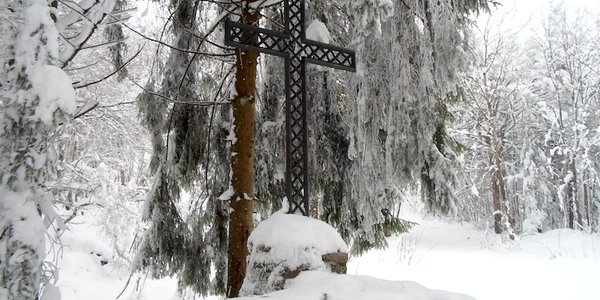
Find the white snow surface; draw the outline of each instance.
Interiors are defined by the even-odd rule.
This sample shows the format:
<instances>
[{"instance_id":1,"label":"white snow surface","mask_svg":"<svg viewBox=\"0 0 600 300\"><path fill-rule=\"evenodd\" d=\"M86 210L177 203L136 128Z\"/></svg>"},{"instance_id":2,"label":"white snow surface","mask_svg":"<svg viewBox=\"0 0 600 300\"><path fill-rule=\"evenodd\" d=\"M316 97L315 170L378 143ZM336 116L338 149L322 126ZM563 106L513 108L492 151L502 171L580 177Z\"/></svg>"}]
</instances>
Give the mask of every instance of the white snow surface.
<instances>
[{"instance_id":1,"label":"white snow surface","mask_svg":"<svg viewBox=\"0 0 600 300\"><path fill-rule=\"evenodd\" d=\"M303 300L308 299L345 300L349 299L362 300L389 300L408 299L431 300L470 300L475 298L464 295L429 289L417 283L408 281L390 281L368 276L348 275L342 275L318 271L307 271L302 273L296 278L289 281L284 290L271 293L263 296L247 297L236 298L240 300L260 299L283 300Z\"/></svg>"},{"instance_id":2,"label":"white snow surface","mask_svg":"<svg viewBox=\"0 0 600 300\"><path fill-rule=\"evenodd\" d=\"M310 40L316 41L324 43L330 43L331 37L331 35L329 31L324 23L318 20L313 20L306 30L306 38Z\"/></svg>"},{"instance_id":3,"label":"white snow surface","mask_svg":"<svg viewBox=\"0 0 600 300\"><path fill-rule=\"evenodd\" d=\"M300 299L321 300L326 292L328 300L430 299L470 299L459 295L444 293L439 290L468 295L480 300L538 300L600 300L600 236L567 229L556 230L540 234L522 236L518 241L511 241L497 236L491 231L481 230L467 223L463 224L403 215L420 224L408 234L389 238L388 250L372 251L360 257L351 258L348 267L348 275L343 276L318 272L309 272L289 281L286 289L268 295L242 299ZM94 211L74 219L70 231L65 234L63 239L64 249L59 266L61 270L58 284L63 300L99 300L114 299L125 286L130 273L126 265L119 263L99 230L87 222ZM129 300L184 300L177 293L176 279L170 278L159 280L144 279L142 274L135 274L120 299ZM102 267L97 252L108 259L109 263ZM223 299L219 297L206 297L211 300ZM393 293L399 297L388 298ZM288 233L287 240L293 240ZM411 295L404 298L400 295Z\"/></svg>"}]
</instances>

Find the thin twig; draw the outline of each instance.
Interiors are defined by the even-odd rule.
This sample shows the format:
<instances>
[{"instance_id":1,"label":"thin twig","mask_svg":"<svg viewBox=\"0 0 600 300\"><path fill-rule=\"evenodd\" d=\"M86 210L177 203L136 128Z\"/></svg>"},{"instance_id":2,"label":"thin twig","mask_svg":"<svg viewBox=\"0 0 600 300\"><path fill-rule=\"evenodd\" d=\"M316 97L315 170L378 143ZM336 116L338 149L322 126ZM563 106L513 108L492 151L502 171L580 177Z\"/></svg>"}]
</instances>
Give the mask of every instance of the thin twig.
<instances>
[{"instance_id":1,"label":"thin twig","mask_svg":"<svg viewBox=\"0 0 600 300\"><path fill-rule=\"evenodd\" d=\"M231 103L228 101L220 101L210 102L206 101L205 103L204 101L200 102L184 101L174 99L156 92L149 90L141 85L131 78L127 77L132 83L141 89L145 92L163 99L167 100L168 102L182 104L187 104L200 106L221 105L227 105Z\"/></svg>"},{"instance_id":2,"label":"thin twig","mask_svg":"<svg viewBox=\"0 0 600 300\"><path fill-rule=\"evenodd\" d=\"M123 105L125 105L134 104L138 102L134 100L135 101L130 101L115 103L116 104L104 105L100 106L100 108L108 108Z\"/></svg>"},{"instance_id":3,"label":"thin twig","mask_svg":"<svg viewBox=\"0 0 600 300\"><path fill-rule=\"evenodd\" d=\"M58 0L59 2L76 13L80 15L83 19L86 19L89 23L93 24L92 20L87 17L84 13L87 10L85 9L84 9L78 4L74 2L71 2L74 4L80 8L82 10L80 11L70 6L66 1ZM72 24L76 22L71 23ZM68 1L70 2L72 1Z\"/></svg>"},{"instance_id":4,"label":"thin twig","mask_svg":"<svg viewBox=\"0 0 600 300\"><path fill-rule=\"evenodd\" d=\"M119 43L123 42L128 38L123 38L123 39L111 41L109 41L102 43L94 45L88 46L84 46L80 48L83 50L97 48L105 46L108 46Z\"/></svg>"},{"instance_id":5,"label":"thin twig","mask_svg":"<svg viewBox=\"0 0 600 300\"><path fill-rule=\"evenodd\" d=\"M208 191L209 190L208 183L208 173L210 160L210 156L211 140L212 140L211 136L213 125L215 114L215 107L213 104L212 108L209 126L209 129L207 137L207 148L205 158L206 156L205 176L205 180L206 190ZM216 101L216 100L218 96L221 92L225 82L226 82L228 77L232 74L233 70L233 65L229 70L229 71L222 80L218 90L214 97L213 102Z\"/></svg>"},{"instance_id":6,"label":"thin twig","mask_svg":"<svg viewBox=\"0 0 600 300\"><path fill-rule=\"evenodd\" d=\"M140 54L144 47L144 45L142 45L138 50L135 55L128 60L119 67L112 72L102 78L92 82L77 86L74 87L74 89L78 89L93 85L101 82L112 76L117 73L127 65Z\"/></svg>"},{"instance_id":7,"label":"thin twig","mask_svg":"<svg viewBox=\"0 0 600 300\"><path fill-rule=\"evenodd\" d=\"M123 294L126 290L134 273L134 271L132 271L129 276L125 284L125 285L121 291L116 297L115 299L119 299Z\"/></svg>"},{"instance_id":8,"label":"thin twig","mask_svg":"<svg viewBox=\"0 0 600 300\"><path fill-rule=\"evenodd\" d=\"M170 49L182 52L187 53L198 55L213 56L231 56L236 55L233 53L222 53L224 54L216 53L212 53L196 51L192 50L184 49L168 44L164 42L147 36L137 31L129 26L125 24L122 25L135 33L148 40L170 48Z\"/></svg>"},{"instance_id":9,"label":"thin twig","mask_svg":"<svg viewBox=\"0 0 600 300\"><path fill-rule=\"evenodd\" d=\"M79 70L84 69L90 67L92 67L98 64L102 60L98 60L90 64L78 67L73 67L68 69L64 69L65 72L70 72Z\"/></svg>"}]
</instances>

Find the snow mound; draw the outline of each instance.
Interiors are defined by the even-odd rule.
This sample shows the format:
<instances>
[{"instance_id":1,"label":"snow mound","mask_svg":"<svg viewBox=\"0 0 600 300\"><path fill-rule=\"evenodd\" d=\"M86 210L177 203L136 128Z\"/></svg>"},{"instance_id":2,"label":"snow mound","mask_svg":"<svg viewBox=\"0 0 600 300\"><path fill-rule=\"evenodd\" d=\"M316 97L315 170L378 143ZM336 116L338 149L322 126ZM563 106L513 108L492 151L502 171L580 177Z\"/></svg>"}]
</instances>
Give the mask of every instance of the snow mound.
<instances>
[{"instance_id":1,"label":"snow mound","mask_svg":"<svg viewBox=\"0 0 600 300\"><path fill-rule=\"evenodd\" d=\"M259 224L253 231L249 239L249 243L251 251L262 245L269 246L273 249L270 253L274 259L288 258L290 253L288 251L292 249L303 249L307 247L313 248L321 253L347 252L347 245L334 228L322 221L315 219L298 215L286 214L282 210L274 214Z\"/></svg>"},{"instance_id":2,"label":"snow mound","mask_svg":"<svg viewBox=\"0 0 600 300\"><path fill-rule=\"evenodd\" d=\"M373 299L382 300L396 300L400 299L407 300L415 299L424 300L470 300L475 299L470 296L442 291L429 289L417 283L406 281L389 281L367 276L345 275L335 274L318 271L308 271L302 273L296 278L289 281L284 290L256 297L242 297L237 299L242 300L259 299L284 300L302 300L309 299L332 300L338 299L351 300L369 300Z\"/></svg>"},{"instance_id":3,"label":"snow mound","mask_svg":"<svg viewBox=\"0 0 600 300\"><path fill-rule=\"evenodd\" d=\"M347 246L335 229L324 222L311 218L297 215L285 214L283 209L258 225L249 238L248 244L250 252L248 268L241 291L241 295L258 295L282 289L287 279L293 278L303 271L313 270L338 272L345 273L347 258ZM334 261L329 261L330 256L337 257Z\"/></svg>"}]
</instances>

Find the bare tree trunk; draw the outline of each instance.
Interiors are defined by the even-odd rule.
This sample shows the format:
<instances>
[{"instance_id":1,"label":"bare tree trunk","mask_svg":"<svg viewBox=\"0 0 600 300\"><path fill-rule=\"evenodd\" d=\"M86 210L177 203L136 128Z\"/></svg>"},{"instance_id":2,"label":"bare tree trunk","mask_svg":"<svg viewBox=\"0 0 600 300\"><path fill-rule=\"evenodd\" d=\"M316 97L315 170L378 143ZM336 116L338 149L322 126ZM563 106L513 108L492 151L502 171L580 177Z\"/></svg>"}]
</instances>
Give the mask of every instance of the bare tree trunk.
<instances>
[{"instance_id":1,"label":"bare tree trunk","mask_svg":"<svg viewBox=\"0 0 600 300\"><path fill-rule=\"evenodd\" d=\"M231 211L229 221L228 267L227 298L237 298L244 279L247 266L246 259L248 255L247 241L253 228L254 169L255 145L255 103L257 63L258 53L246 50L236 50L236 65L237 69L235 86L237 94L232 103L233 119L233 130L236 137L232 144L231 150L232 154L231 161L232 178L231 182L234 193L230 200ZM247 24L254 25L260 17L258 12L251 13L245 5L242 14L242 21Z\"/></svg>"},{"instance_id":2,"label":"bare tree trunk","mask_svg":"<svg viewBox=\"0 0 600 300\"><path fill-rule=\"evenodd\" d=\"M500 170L495 166L496 170L494 170L491 180L492 190L492 202L493 206L494 226L494 230L496 234L500 234L503 230L502 223L502 201L499 181L501 180Z\"/></svg>"},{"instance_id":3,"label":"bare tree trunk","mask_svg":"<svg viewBox=\"0 0 600 300\"><path fill-rule=\"evenodd\" d=\"M570 163L570 168L572 173L572 177L569 182L567 188L567 202L566 206L568 226L571 229L576 229L576 225L577 223L580 227L582 223L578 199L577 176L577 172L574 160Z\"/></svg>"},{"instance_id":4,"label":"bare tree trunk","mask_svg":"<svg viewBox=\"0 0 600 300\"><path fill-rule=\"evenodd\" d=\"M503 138L502 136L497 137L495 133L491 139L492 145L491 163L493 164L494 168L493 174L491 179L494 216L494 227L495 233L499 234L502 233L504 226L511 231L514 221L511 215L509 202L507 198L506 183L502 171L503 158L502 155L503 147L500 142ZM514 232L509 232L511 239L514 239ZM507 222L507 225L502 223Z\"/></svg>"},{"instance_id":5,"label":"bare tree trunk","mask_svg":"<svg viewBox=\"0 0 600 300\"><path fill-rule=\"evenodd\" d=\"M582 223L582 218L580 205L579 200L578 174L576 164L574 158L571 165L571 169L573 174L572 185L573 201L573 205L572 209L574 210L574 215L577 222L577 224L581 229Z\"/></svg>"},{"instance_id":6,"label":"bare tree trunk","mask_svg":"<svg viewBox=\"0 0 600 300\"><path fill-rule=\"evenodd\" d=\"M592 212L592 206L590 194L590 187L587 181L587 174L588 173L584 172L583 179L584 184L583 185L583 198L585 213L585 217L588 228L591 230L593 229L592 224L591 214Z\"/></svg>"}]
</instances>

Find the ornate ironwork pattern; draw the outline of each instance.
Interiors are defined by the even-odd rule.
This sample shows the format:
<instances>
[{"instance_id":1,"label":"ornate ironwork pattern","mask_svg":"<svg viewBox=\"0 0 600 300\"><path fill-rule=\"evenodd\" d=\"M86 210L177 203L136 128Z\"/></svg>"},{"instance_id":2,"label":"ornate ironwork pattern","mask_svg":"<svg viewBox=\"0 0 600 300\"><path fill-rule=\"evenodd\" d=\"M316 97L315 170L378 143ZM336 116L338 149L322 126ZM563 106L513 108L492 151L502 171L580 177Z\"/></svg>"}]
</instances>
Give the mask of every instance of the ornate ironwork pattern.
<instances>
[{"instance_id":1,"label":"ornate ironwork pattern","mask_svg":"<svg viewBox=\"0 0 600 300\"><path fill-rule=\"evenodd\" d=\"M307 114L305 76L306 63L310 63L350 71L356 71L355 51L348 49L342 48L315 41L307 40L305 36L305 5L304 0L284 0L284 32L279 32L228 20L225 23L225 44L231 46L279 56L285 58L286 122L286 194L289 205L289 213L300 213L308 217L309 210L308 155L308 131L306 118Z\"/></svg>"}]
</instances>

